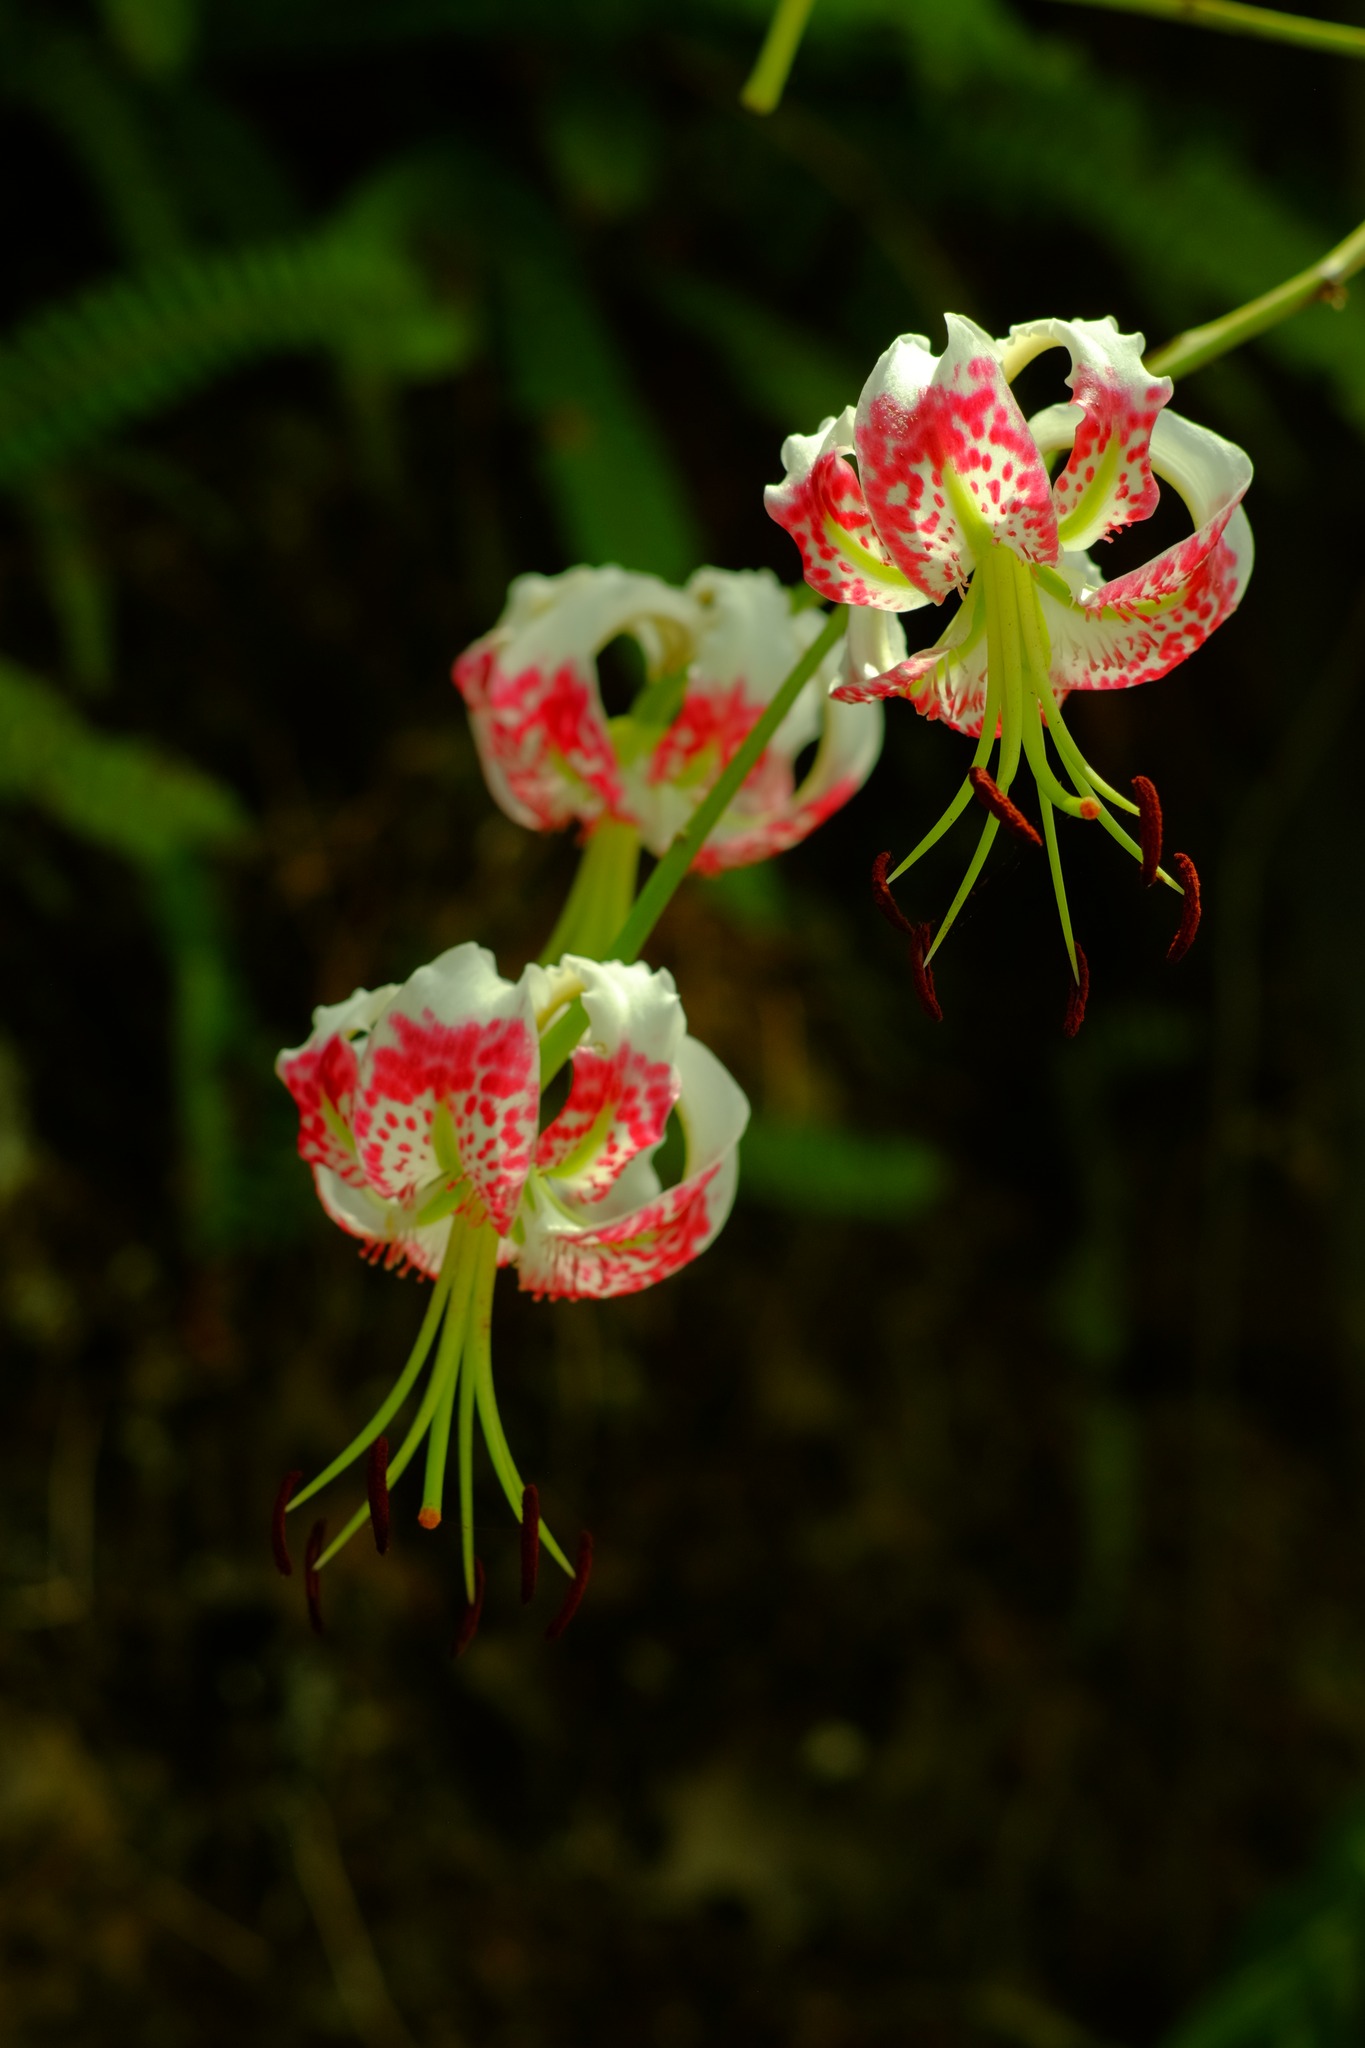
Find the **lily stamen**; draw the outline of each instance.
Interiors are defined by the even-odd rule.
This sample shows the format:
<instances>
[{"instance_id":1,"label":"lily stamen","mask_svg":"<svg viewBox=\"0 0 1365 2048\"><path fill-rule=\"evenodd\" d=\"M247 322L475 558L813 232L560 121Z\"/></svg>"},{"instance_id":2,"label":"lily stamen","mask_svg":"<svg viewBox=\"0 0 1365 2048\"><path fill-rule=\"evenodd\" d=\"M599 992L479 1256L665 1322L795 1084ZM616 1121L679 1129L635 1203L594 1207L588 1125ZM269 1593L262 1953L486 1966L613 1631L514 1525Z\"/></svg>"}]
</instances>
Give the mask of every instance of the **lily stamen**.
<instances>
[{"instance_id":1,"label":"lily stamen","mask_svg":"<svg viewBox=\"0 0 1365 2048\"><path fill-rule=\"evenodd\" d=\"M1082 947L1078 944L1074 947L1076 973L1068 988L1066 1007L1063 1024L1063 1033L1070 1038L1075 1038L1084 1020L1089 991L1090 978L1087 958Z\"/></svg>"},{"instance_id":2,"label":"lily stamen","mask_svg":"<svg viewBox=\"0 0 1365 2048\"><path fill-rule=\"evenodd\" d=\"M1027 817L999 787L985 768L973 766L968 773L968 780L977 799L989 813L1017 838L1030 845L1041 848L1043 842L1040 834Z\"/></svg>"},{"instance_id":3,"label":"lily stamen","mask_svg":"<svg viewBox=\"0 0 1365 2048\"><path fill-rule=\"evenodd\" d=\"M274 1560L281 1576L292 1577L293 1568L286 1537L286 1516L293 1494L303 1476L301 1467L288 1472L281 1483L273 1508L271 1529Z\"/></svg>"},{"instance_id":4,"label":"lily stamen","mask_svg":"<svg viewBox=\"0 0 1365 2048\"><path fill-rule=\"evenodd\" d=\"M593 1558L593 1538L587 1530L581 1532L573 1580L559 1610L545 1630L546 1640L554 1640L561 1636L574 1617L586 1592L591 1573Z\"/></svg>"},{"instance_id":5,"label":"lily stamen","mask_svg":"<svg viewBox=\"0 0 1365 2048\"><path fill-rule=\"evenodd\" d=\"M1132 777L1132 786L1139 808L1139 833L1142 855L1140 878L1144 886L1152 886L1157 879L1161 854L1163 830L1162 810L1159 797L1153 782L1145 776Z\"/></svg>"},{"instance_id":6,"label":"lily stamen","mask_svg":"<svg viewBox=\"0 0 1365 2048\"><path fill-rule=\"evenodd\" d=\"M1185 956L1193 942L1198 930L1202 912L1200 883L1197 871L1191 857L1178 851L1172 857L1172 866L1176 869L1183 887L1182 915L1178 929L1167 951L1167 961L1173 965Z\"/></svg>"},{"instance_id":7,"label":"lily stamen","mask_svg":"<svg viewBox=\"0 0 1365 2048\"><path fill-rule=\"evenodd\" d=\"M483 1607L486 1585L486 1576L482 1562L476 1557L473 1561L473 1575L472 1586L468 1591L465 1605L452 1647L452 1655L457 1658L462 1656L470 1646L478 1629Z\"/></svg>"}]
</instances>

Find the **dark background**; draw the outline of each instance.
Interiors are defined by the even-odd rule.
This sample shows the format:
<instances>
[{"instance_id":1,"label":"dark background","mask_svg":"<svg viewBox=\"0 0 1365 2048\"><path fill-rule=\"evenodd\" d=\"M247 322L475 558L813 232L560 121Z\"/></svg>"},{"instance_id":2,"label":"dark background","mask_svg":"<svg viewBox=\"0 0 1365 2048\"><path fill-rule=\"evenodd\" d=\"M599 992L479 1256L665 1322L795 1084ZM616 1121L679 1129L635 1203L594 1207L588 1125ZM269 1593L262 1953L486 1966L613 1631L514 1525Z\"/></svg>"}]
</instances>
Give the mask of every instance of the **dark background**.
<instances>
[{"instance_id":1,"label":"dark background","mask_svg":"<svg viewBox=\"0 0 1365 2048\"><path fill-rule=\"evenodd\" d=\"M1187 963L1165 967L1172 912L1106 841L1063 829L1074 913L1094 971L1090 1018L1075 1043L1060 1036L1066 972L1042 862L1000 852L940 960L941 1028L916 1009L901 949L867 906L869 858L918 838L963 773L965 743L896 704L869 790L804 849L676 899L651 948L756 1106L739 1207L717 1247L665 1288L620 1304L536 1306L500 1283L494 1340L505 1421L561 1532L596 1531L590 1599L559 1645L516 1602L516 1531L488 1474L478 1484L489 1599L475 1648L454 1664L458 1543L417 1531L402 1493L389 1558L355 1547L328 1576L324 1640L269 1565L267 1511L280 1472L330 1457L402 1362L421 1309L415 1287L367 1270L315 1207L271 1060L329 1002L477 936L512 973L542 945L572 873L571 845L518 833L487 799L447 671L521 570L612 558L681 579L698 561L798 569L760 502L784 436L846 403L895 332L1109 311L1155 343L1266 288L1331 246L1365 210L1365 73L1347 61L1120 16L993 0L821 0L782 110L761 122L737 107L765 7L643 0L11 0L0 9L0 646L0 1302L5 1354L0 1460L0 2037L22 2043L715 2048L1358 2042L1365 2026L1365 987L1360 838L1365 317L1321 306L1179 388L1176 405L1250 448L1259 565L1241 613L1185 668L1137 693L1074 705L1072 729L1110 780L1147 772L1205 879L1206 927ZM903 890L916 916L940 916L967 855L966 826Z\"/></svg>"}]
</instances>

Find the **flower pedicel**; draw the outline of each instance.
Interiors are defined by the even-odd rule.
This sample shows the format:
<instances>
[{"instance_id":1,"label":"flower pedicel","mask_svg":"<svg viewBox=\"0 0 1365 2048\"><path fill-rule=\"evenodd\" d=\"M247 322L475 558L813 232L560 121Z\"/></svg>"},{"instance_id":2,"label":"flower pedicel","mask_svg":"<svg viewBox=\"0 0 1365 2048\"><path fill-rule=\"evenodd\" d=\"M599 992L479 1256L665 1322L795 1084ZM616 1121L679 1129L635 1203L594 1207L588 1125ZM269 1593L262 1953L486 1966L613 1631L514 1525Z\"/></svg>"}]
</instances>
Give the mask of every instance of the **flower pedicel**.
<instances>
[{"instance_id":1,"label":"flower pedicel","mask_svg":"<svg viewBox=\"0 0 1365 2048\"><path fill-rule=\"evenodd\" d=\"M922 336L900 336L877 362L856 407L784 443L785 480L765 493L770 514L797 539L808 584L823 595L856 606L901 613L964 592L961 605L935 644L869 679L835 684L837 698L900 697L979 740L969 774L943 815L890 876L888 855L874 869L874 892L883 910L909 930L920 998L938 1015L929 964L973 888L1000 825L1046 849L1074 981L1066 1028L1078 1026L1089 972L1072 932L1057 843L1055 811L1097 822L1142 865L1143 877L1181 891L1184 911L1170 957L1186 951L1199 920L1198 877L1187 855L1172 856L1177 879L1160 866L1161 814L1154 787L1139 776L1130 800L1095 773L1066 729L1060 705L1070 690L1123 689L1163 675L1191 655L1239 603L1252 568L1252 535L1240 502L1252 478L1250 459L1233 444L1165 409L1173 388L1142 365L1143 336L1119 334L1114 321L1035 321L996 342L968 319L947 315L947 348L936 358ZM989 813L964 879L935 934L900 917L887 887L946 833L975 796ZM1105 582L1087 549L1156 509L1162 477L1188 506L1195 531L1139 567ZM1069 350L1071 399L1025 420L1008 386L1029 361L1054 345ZM1023 755L1033 776L1042 816L1043 838L1009 795ZM1116 821L1111 805L1138 818L1139 841ZM1048 760L1049 738L1069 788Z\"/></svg>"},{"instance_id":2,"label":"flower pedicel","mask_svg":"<svg viewBox=\"0 0 1365 2048\"><path fill-rule=\"evenodd\" d=\"M551 1632L561 1629L580 1599L592 1553L585 1535L575 1567L539 1519L538 1494L523 1482L506 1442L494 1395L489 1338L496 1267L515 1265L520 1285L538 1297L599 1298L638 1291L680 1269L709 1245L728 1216L737 1183L737 1145L748 1118L747 1099L717 1059L689 1035L672 978L666 971L566 955L555 967L529 966L515 983L500 977L491 954L471 941L446 952L407 981L318 1009L306 1044L278 1055L277 1069L300 1110L299 1144L326 1212L379 1262L435 1280L433 1295L411 1356L386 1399L349 1446L300 1491L296 1472L285 1481L275 1510L276 1558L290 1572L284 1517L369 1451L368 1499L325 1550L323 1524L314 1525L305 1561L310 1613L318 1624L318 1572L369 1518L381 1552L389 1540L389 1488L426 1444L420 1524L433 1529L441 1522L448 1446L456 1435L466 1611L457 1649L471 1638L482 1602L483 1573L475 1554L471 1488L475 1415L502 1488L523 1526L523 1596L529 1598L541 1541L574 1582ZM541 1038L576 1000L586 1014L565 1103L541 1130ZM675 1110L686 1141L678 1183L663 1189L653 1161ZM426 1367L426 1383L408 1431L391 1458L385 1433Z\"/></svg>"}]
</instances>

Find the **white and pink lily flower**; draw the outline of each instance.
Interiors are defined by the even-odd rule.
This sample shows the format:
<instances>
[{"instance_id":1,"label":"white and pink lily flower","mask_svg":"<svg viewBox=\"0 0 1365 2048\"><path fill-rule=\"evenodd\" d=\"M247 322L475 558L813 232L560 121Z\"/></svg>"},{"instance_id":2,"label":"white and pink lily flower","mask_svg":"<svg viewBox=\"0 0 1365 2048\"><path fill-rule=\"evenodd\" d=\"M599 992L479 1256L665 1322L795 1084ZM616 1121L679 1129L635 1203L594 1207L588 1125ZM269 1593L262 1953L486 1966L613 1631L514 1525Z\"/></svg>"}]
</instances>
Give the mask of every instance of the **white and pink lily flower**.
<instances>
[{"instance_id":1,"label":"white and pink lily flower","mask_svg":"<svg viewBox=\"0 0 1365 2048\"><path fill-rule=\"evenodd\" d=\"M589 832L608 822L632 830L652 853L661 854L685 824L824 623L819 610L798 608L771 572L700 569L681 591L654 577L608 565L516 578L500 622L465 652L454 666L490 791L508 817L533 830L555 830L575 822ZM860 626L823 661L696 858L703 874L761 860L797 844L857 792L876 763L883 736L876 705L831 701L833 684L861 685L872 665L864 652L866 629ZM627 713L609 718L602 699L597 657L622 636L635 642L643 659L646 681ZM883 666L905 653L895 621L887 621ZM802 775L798 759L814 745L814 757Z\"/></svg>"},{"instance_id":2,"label":"white and pink lily flower","mask_svg":"<svg viewBox=\"0 0 1365 2048\"><path fill-rule=\"evenodd\" d=\"M428 1466L419 1521L432 1528L441 1520L446 1451L458 1407L467 1596L474 1613L480 1588L467 1501L475 1410L501 1483L524 1526L539 1506L510 1457L494 1401L489 1334L495 1268L514 1265L521 1287L540 1297L599 1298L639 1291L679 1270L712 1243L732 1208L748 1100L718 1060L691 1036L668 971L567 955L553 967L529 966L515 982L502 978L490 953L472 941L449 950L406 981L317 1009L308 1041L280 1054L275 1067L300 1109L299 1152L310 1165L323 1209L377 1261L436 1281L419 1343L389 1397L347 1450L296 1496L289 1487L276 1511L277 1553L284 1569L283 1516L370 1450L370 1499L327 1550L310 1545L310 1605L318 1570L368 1517L387 1539L388 1488L426 1440ZM567 1097L542 1127L541 1038L578 1001L587 1020L572 1058ZM412 1392L429 1356L434 1361L407 1436L390 1462L384 1429ZM664 1187L655 1163L675 1113L685 1152L676 1181ZM582 1588L564 1554L545 1531L545 1545Z\"/></svg>"},{"instance_id":3,"label":"white and pink lily flower","mask_svg":"<svg viewBox=\"0 0 1365 2048\"><path fill-rule=\"evenodd\" d=\"M1135 778L1135 802L1113 790L1085 761L1063 722L1061 706L1069 691L1123 689L1164 675L1193 653L1238 604L1251 574L1253 539L1240 502L1253 476L1248 456L1218 435L1166 410L1173 385L1143 367L1143 336L1121 334L1113 320L1031 321L997 342L967 318L949 314L946 348L936 357L923 336L902 336L879 358L855 408L784 444L785 479L765 493L769 513L797 539L808 584L823 596L878 612L900 614L961 593L961 603L933 646L834 688L845 701L904 695L923 713L979 738L974 762L953 804L895 872L902 873L942 836L975 795L990 813L967 876L931 943L928 926L909 927L922 997L936 1008L927 965L976 881L999 823L1047 849L1075 984L1067 1028L1077 1024L1087 970L1072 935L1056 843L1055 810L1099 823L1142 864L1145 880L1163 880L1186 897L1175 955L1188 948L1198 916L1198 881L1187 855L1173 856L1179 882L1160 867L1160 808L1150 781ZM1187 506L1194 531L1141 566L1106 581L1087 550L1155 511L1162 481L1170 485ZM1070 399L1025 420L1009 385L1026 364L1052 346L1068 350ZM1033 775L1042 812L1043 839L1008 796L1022 756ZM1116 822L1111 805L1139 818L1140 844ZM877 876L885 910L897 916L886 891L885 863ZM1066 782L1050 765L1050 739Z\"/></svg>"}]
</instances>

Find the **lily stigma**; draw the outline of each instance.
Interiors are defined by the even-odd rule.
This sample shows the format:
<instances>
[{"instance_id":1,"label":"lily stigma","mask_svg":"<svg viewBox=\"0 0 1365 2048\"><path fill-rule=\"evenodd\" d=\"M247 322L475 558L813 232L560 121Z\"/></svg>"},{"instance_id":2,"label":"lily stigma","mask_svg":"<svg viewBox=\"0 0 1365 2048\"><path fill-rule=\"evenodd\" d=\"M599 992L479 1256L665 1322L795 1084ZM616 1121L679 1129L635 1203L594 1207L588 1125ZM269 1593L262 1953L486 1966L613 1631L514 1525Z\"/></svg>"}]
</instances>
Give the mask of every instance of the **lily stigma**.
<instances>
[{"instance_id":1,"label":"lily stigma","mask_svg":"<svg viewBox=\"0 0 1365 2048\"><path fill-rule=\"evenodd\" d=\"M797 539L807 582L821 594L851 605L902 613L960 592L962 602L936 642L868 679L836 683L832 694L846 702L904 695L922 712L977 738L972 765L945 812L893 871L886 855L874 867L874 898L909 935L920 1000L940 1016L930 965L978 879L1000 826L1046 850L1073 981L1066 1028L1074 1031L1082 1015L1089 971L1072 929L1058 844L1056 813L1097 824L1141 865L1144 881L1160 881L1184 898L1172 959L1192 943L1199 916L1198 876L1187 854L1161 866L1161 808L1152 783L1139 776L1129 798L1093 770L1067 729L1061 706L1070 691L1123 689L1164 675L1193 653L1238 605L1252 570L1252 533L1240 504L1253 472L1242 449L1166 409L1174 387L1143 367L1144 337L1120 334L1113 320L1042 320L1015 327L999 342L965 317L946 315L947 347L934 357L924 336L900 336L876 363L856 407L783 445L784 481L765 492L769 513ZM973 857L937 931L903 918L888 888L939 841L975 799L988 812ZM1161 478L1188 506L1194 531L1141 566L1105 582L1088 549L1155 511ZM1025 420L1009 384L1040 352L1057 345L1071 355L1070 398ZM1022 764L1031 772L1043 821L1041 835L1010 795ZM1136 839L1114 812L1136 819Z\"/></svg>"},{"instance_id":2,"label":"lily stigma","mask_svg":"<svg viewBox=\"0 0 1365 2048\"><path fill-rule=\"evenodd\" d=\"M390 1487L426 1447L419 1524L433 1530L442 1522L450 1444L455 1439L465 1608L456 1650L468 1646L481 1611L485 1575L476 1554L472 1488L476 1421L499 1483L522 1527L522 1594L530 1599L542 1544L572 1583L550 1633L559 1633L580 1601L592 1559L586 1534L574 1564L540 1518L538 1490L524 1481L507 1442L495 1397L491 1353L492 1304L498 1266L515 1266L520 1286L539 1298L603 1298L638 1291L677 1271L712 1243L732 1207L748 1101L718 1059L688 1034L681 1004L668 971L568 955L551 967L529 965L515 983L500 977L491 953L467 941L395 985L317 1009L308 1041L279 1055L276 1068L300 1110L299 1147L326 1213L376 1262L433 1280L433 1293L412 1351L384 1401L349 1444L301 1489L291 1472L275 1504L276 1564L290 1574L285 1518L368 1454L367 1498L328 1544L320 1522L310 1534L304 1572L311 1620L320 1627L319 1573L369 1520L380 1552L389 1545ZM542 1125L542 1039L579 1004L582 1017L565 1101ZM676 1112L685 1152L676 1182L664 1188L654 1162ZM391 1456L386 1432L426 1375L405 1435Z\"/></svg>"}]
</instances>

